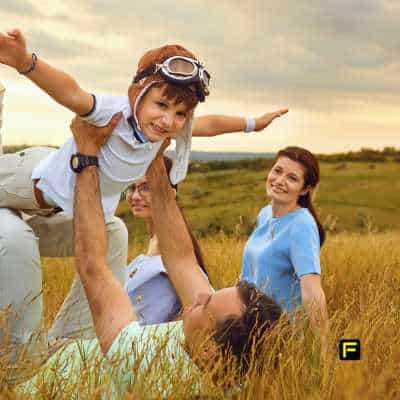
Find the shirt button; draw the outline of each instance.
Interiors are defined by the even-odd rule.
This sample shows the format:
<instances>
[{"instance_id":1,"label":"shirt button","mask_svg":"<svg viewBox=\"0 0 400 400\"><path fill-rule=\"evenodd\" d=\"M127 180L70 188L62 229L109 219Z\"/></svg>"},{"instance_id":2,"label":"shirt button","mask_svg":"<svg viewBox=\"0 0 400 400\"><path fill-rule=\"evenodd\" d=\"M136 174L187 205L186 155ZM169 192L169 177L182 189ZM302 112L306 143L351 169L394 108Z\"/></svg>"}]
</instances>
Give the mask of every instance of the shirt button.
<instances>
[{"instance_id":1,"label":"shirt button","mask_svg":"<svg viewBox=\"0 0 400 400\"><path fill-rule=\"evenodd\" d=\"M137 270L137 268L134 268L129 274L129 278L131 278L136 274Z\"/></svg>"},{"instance_id":2,"label":"shirt button","mask_svg":"<svg viewBox=\"0 0 400 400\"><path fill-rule=\"evenodd\" d=\"M139 304L143 299L143 295L138 295L136 298L136 303Z\"/></svg>"}]
</instances>

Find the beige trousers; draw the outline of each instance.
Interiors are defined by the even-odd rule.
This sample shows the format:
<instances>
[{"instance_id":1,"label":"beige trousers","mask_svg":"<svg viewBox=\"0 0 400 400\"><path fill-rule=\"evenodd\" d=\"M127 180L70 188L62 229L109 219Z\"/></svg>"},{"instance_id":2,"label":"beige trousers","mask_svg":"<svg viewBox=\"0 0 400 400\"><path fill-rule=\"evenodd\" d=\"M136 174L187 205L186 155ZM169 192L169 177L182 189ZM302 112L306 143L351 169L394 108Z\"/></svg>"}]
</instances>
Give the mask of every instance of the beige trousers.
<instances>
[{"instance_id":1,"label":"beige trousers","mask_svg":"<svg viewBox=\"0 0 400 400\"><path fill-rule=\"evenodd\" d=\"M74 255L72 218L61 212L50 216L28 215L12 209L29 209L31 214L35 214L36 203L33 198L30 176L32 166L52 149L46 148L32 148L13 154L0 155L0 308L7 317L7 336L13 344L26 343L34 332L40 329L42 314L42 275L40 257L65 257ZM71 288L48 334L49 339L81 337L91 338L95 336L91 314L82 285L77 274ZM114 217L106 226L108 240L107 261L109 267L120 282L124 283L124 271L127 261L128 233L125 224L118 217ZM6 334L5 329L0 327L0 345Z\"/></svg>"},{"instance_id":2,"label":"beige trousers","mask_svg":"<svg viewBox=\"0 0 400 400\"><path fill-rule=\"evenodd\" d=\"M0 83L0 155L3 154L2 143L2 134L3 116L3 101L4 97L5 89L1 82Z\"/></svg>"}]
</instances>

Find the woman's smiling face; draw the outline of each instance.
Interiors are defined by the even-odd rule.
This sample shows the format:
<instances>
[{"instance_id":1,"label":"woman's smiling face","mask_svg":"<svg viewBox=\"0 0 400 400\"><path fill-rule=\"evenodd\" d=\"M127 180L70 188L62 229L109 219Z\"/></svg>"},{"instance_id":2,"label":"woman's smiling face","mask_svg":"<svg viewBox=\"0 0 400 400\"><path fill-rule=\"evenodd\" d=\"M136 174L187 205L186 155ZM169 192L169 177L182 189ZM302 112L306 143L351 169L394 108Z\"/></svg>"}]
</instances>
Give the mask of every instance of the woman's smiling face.
<instances>
[{"instance_id":1,"label":"woman's smiling face","mask_svg":"<svg viewBox=\"0 0 400 400\"><path fill-rule=\"evenodd\" d=\"M299 196L304 195L307 191L304 187L305 178L304 175L304 167L298 162L294 161L287 157L283 156L277 160L268 174L266 182L266 189L267 195L271 200L280 204L296 204Z\"/></svg>"},{"instance_id":2,"label":"woman's smiling face","mask_svg":"<svg viewBox=\"0 0 400 400\"><path fill-rule=\"evenodd\" d=\"M147 219L152 218L151 205L151 193L150 188L145 177L142 177L129 187L126 193L126 200L134 216L140 218Z\"/></svg>"}]
</instances>

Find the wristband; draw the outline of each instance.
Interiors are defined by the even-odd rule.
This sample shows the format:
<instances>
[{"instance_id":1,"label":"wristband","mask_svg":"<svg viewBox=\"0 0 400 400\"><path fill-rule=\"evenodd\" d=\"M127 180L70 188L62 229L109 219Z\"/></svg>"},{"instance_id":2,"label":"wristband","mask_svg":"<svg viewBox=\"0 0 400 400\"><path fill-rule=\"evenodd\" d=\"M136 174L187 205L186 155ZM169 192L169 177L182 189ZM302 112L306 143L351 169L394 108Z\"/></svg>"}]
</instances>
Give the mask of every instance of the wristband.
<instances>
[{"instance_id":1,"label":"wristband","mask_svg":"<svg viewBox=\"0 0 400 400\"><path fill-rule=\"evenodd\" d=\"M25 71L19 71L20 74L25 75L29 74L31 72L36 68L37 62L37 55L34 53L32 53L32 63L30 67Z\"/></svg>"},{"instance_id":2,"label":"wristband","mask_svg":"<svg viewBox=\"0 0 400 400\"><path fill-rule=\"evenodd\" d=\"M256 121L254 117L248 117L246 120L246 126L244 132L249 133L254 131L256 126Z\"/></svg>"}]
</instances>

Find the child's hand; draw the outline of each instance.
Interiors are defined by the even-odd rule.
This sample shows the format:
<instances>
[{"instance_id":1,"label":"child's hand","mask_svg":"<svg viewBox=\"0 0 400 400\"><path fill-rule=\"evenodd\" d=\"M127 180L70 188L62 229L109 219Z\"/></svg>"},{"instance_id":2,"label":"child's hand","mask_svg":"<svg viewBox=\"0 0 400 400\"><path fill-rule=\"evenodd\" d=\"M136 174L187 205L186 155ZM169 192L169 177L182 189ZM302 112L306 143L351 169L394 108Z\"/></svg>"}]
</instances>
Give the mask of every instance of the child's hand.
<instances>
[{"instance_id":1,"label":"child's hand","mask_svg":"<svg viewBox=\"0 0 400 400\"><path fill-rule=\"evenodd\" d=\"M115 114L107 125L102 127L96 127L83 120L77 116L71 121L70 128L72 132L79 152L86 155L95 156L98 152L101 146L105 144L122 117L122 112Z\"/></svg>"},{"instance_id":2,"label":"child's hand","mask_svg":"<svg viewBox=\"0 0 400 400\"><path fill-rule=\"evenodd\" d=\"M289 109L285 108L271 113L267 113L255 119L256 123L254 131L259 131L265 129L274 119L279 117L287 113Z\"/></svg>"},{"instance_id":3,"label":"child's hand","mask_svg":"<svg viewBox=\"0 0 400 400\"><path fill-rule=\"evenodd\" d=\"M20 72L28 70L32 63L32 56L27 53L26 46L26 42L24 37L22 33L17 29L13 29L5 33L0 33L0 63L10 66L14 68Z\"/></svg>"}]
</instances>

